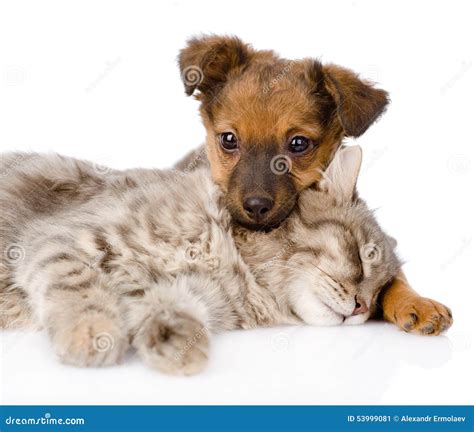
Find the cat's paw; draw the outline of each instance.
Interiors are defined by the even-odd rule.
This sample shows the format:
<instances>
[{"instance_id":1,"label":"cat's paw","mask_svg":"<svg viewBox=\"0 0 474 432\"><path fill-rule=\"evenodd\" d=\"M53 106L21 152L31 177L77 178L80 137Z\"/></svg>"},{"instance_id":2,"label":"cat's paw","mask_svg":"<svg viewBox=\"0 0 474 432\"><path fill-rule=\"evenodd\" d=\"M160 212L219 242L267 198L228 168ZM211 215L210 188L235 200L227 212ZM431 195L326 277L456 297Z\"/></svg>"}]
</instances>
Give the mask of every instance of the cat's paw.
<instances>
[{"instance_id":1,"label":"cat's paw","mask_svg":"<svg viewBox=\"0 0 474 432\"><path fill-rule=\"evenodd\" d=\"M209 335L205 326L195 319L185 313L177 313L173 315L164 317L160 315L149 318L136 336L133 343L144 362L151 367L170 374L191 375L201 372L207 364L209 349Z\"/></svg>"},{"instance_id":2,"label":"cat's paw","mask_svg":"<svg viewBox=\"0 0 474 432\"><path fill-rule=\"evenodd\" d=\"M79 320L72 320L70 324L57 330L51 334L52 340L57 354L63 363L81 367L109 366L118 363L125 352L128 346L127 340L124 336L123 331L114 320L97 314L95 315L84 317Z\"/></svg>"},{"instance_id":3,"label":"cat's paw","mask_svg":"<svg viewBox=\"0 0 474 432\"><path fill-rule=\"evenodd\" d=\"M437 335L451 327L453 320L451 310L447 307L440 303L430 299L422 297L413 297L403 301L396 310L395 321L397 325L407 332L415 333L425 335Z\"/></svg>"}]
</instances>

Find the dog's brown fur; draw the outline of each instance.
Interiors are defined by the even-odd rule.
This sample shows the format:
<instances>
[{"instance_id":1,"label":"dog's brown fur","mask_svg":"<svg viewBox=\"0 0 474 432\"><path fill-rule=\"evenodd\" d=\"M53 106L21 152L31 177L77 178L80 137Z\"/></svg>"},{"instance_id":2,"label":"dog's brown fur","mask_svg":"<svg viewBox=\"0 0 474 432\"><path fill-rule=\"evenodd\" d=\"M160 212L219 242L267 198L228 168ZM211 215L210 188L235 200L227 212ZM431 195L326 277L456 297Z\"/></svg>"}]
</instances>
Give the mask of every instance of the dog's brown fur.
<instances>
[{"instance_id":1,"label":"dog's brown fur","mask_svg":"<svg viewBox=\"0 0 474 432\"><path fill-rule=\"evenodd\" d=\"M383 111L388 102L387 93L362 81L352 72L334 65L324 66L316 60L287 61L278 57L272 51L256 51L236 38L215 36L191 40L180 56L180 64L188 95L198 90L197 98L201 101L201 113L207 132L207 151L215 181L227 192L229 208L234 216L241 224L258 228L276 225L287 216L294 206L297 193L320 180L320 171L325 168L345 136L360 136ZM273 200L274 206L264 219L257 224L251 220L243 207L245 197L261 194ZM301 135L310 138L315 146L303 155L293 155L288 150L288 140L292 137ZM218 138L220 134L230 131L237 135L240 147L238 152L228 153L222 150ZM277 175L272 170L272 160L279 156L287 156L292 166L291 175ZM188 68L195 68L201 75L198 80L192 81L185 79Z\"/></svg>"},{"instance_id":2,"label":"dog's brown fur","mask_svg":"<svg viewBox=\"0 0 474 432\"><path fill-rule=\"evenodd\" d=\"M313 59L291 61L278 57L274 52L256 50L235 37L205 36L190 40L179 56L179 63L187 95L194 94L201 103L200 111L207 133L207 153L214 179L226 193L227 205L234 219L241 225L256 229L265 229L278 225L292 210L299 192L316 184L345 137L359 137L383 113L389 101L386 92L361 79L351 71L336 65L324 65ZM408 331L436 334L443 330L440 317L446 318L444 322L451 322L449 309L435 302L419 297L409 286L401 274L392 287L387 288L382 298L385 317ZM253 196L264 197L272 202L272 207L257 221L245 209L244 201ZM307 152L296 154L289 151L289 142L295 135L310 138L312 146ZM220 134L231 132L238 138L238 149L228 153L221 147ZM290 168L282 174L274 165L280 157Z\"/></svg>"}]
</instances>

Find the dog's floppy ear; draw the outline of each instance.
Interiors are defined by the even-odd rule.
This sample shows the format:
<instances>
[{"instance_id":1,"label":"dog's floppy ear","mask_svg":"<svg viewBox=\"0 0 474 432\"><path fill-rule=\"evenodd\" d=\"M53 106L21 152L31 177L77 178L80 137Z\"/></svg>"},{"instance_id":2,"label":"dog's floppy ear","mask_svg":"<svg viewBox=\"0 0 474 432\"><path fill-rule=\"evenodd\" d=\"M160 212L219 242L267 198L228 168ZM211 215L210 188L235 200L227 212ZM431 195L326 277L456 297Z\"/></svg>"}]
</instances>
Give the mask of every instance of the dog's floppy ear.
<instances>
[{"instance_id":1,"label":"dog's floppy ear","mask_svg":"<svg viewBox=\"0 0 474 432\"><path fill-rule=\"evenodd\" d=\"M230 73L242 67L249 61L253 51L249 46L245 44L237 37L223 36L201 36L189 40L187 46L181 50L179 57L179 65L182 79L185 86L186 95L192 95L196 89L205 94L210 92L214 92L225 83Z\"/></svg>"},{"instance_id":2,"label":"dog's floppy ear","mask_svg":"<svg viewBox=\"0 0 474 432\"><path fill-rule=\"evenodd\" d=\"M362 150L360 146L349 146L351 147L339 148L330 164L324 173L319 185L321 189L326 191L340 202L346 202L351 201L355 191L357 181L359 174L362 161Z\"/></svg>"},{"instance_id":3,"label":"dog's floppy ear","mask_svg":"<svg viewBox=\"0 0 474 432\"><path fill-rule=\"evenodd\" d=\"M381 89L375 88L371 83L363 81L353 72L344 68L334 65L323 66L326 86L336 103L338 116L345 132L347 136L357 137L363 134L368 128L384 111L389 101L387 92Z\"/></svg>"},{"instance_id":4,"label":"dog's floppy ear","mask_svg":"<svg viewBox=\"0 0 474 432\"><path fill-rule=\"evenodd\" d=\"M312 61L310 65L309 79L313 81L316 93L320 93L322 90L330 94L336 105L336 111L340 122L346 136L357 137L363 134L376 119L384 112L386 107L389 102L388 93L384 90L375 88L373 84L362 80L353 72L349 70L333 64L323 65L318 61Z\"/></svg>"}]
</instances>

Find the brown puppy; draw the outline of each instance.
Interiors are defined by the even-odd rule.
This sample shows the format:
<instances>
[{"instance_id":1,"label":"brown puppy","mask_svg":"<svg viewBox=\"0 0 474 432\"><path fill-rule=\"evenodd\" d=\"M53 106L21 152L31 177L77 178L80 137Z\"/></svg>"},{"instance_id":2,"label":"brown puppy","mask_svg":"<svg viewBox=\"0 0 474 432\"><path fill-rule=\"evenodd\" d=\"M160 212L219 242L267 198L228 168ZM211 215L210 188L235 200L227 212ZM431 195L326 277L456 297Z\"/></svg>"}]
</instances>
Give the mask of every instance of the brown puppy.
<instances>
[{"instance_id":1,"label":"brown puppy","mask_svg":"<svg viewBox=\"0 0 474 432\"><path fill-rule=\"evenodd\" d=\"M206 36L190 40L179 56L179 62L186 93L190 95L194 94L201 103L200 111L207 133L207 154L214 179L226 193L227 205L235 221L250 229L271 229L284 220L293 209L299 192L316 184L345 136L358 137L383 113L388 103L388 93L361 79L350 70L334 65L323 65L315 59L292 61L280 58L273 51L258 51L234 37ZM385 318L406 330L427 334L437 334L452 324L450 310L438 303L418 296L409 286L401 274L384 292L381 299Z\"/></svg>"}]
</instances>

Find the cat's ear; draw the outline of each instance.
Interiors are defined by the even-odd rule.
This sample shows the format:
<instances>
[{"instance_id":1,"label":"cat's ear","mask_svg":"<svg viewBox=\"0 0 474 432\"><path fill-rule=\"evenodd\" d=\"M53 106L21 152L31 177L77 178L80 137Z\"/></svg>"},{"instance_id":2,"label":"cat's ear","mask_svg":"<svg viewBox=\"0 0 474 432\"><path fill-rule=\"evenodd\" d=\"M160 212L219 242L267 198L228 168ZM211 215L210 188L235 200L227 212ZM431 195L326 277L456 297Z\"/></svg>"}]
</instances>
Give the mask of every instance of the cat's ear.
<instances>
[{"instance_id":1,"label":"cat's ear","mask_svg":"<svg viewBox=\"0 0 474 432\"><path fill-rule=\"evenodd\" d=\"M353 197L362 161L362 150L360 146L350 146L338 150L332 161L324 173L323 178L320 183L320 188L327 191L329 194L342 201L351 201Z\"/></svg>"},{"instance_id":2,"label":"cat's ear","mask_svg":"<svg viewBox=\"0 0 474 432\"><path fill-rule=\"evenodd\" d=\"M387 234L387 239L389 243L393 250L394 249L397 247L398 243L396 239L388 235Z\"/></svg>"}]
</instances>

